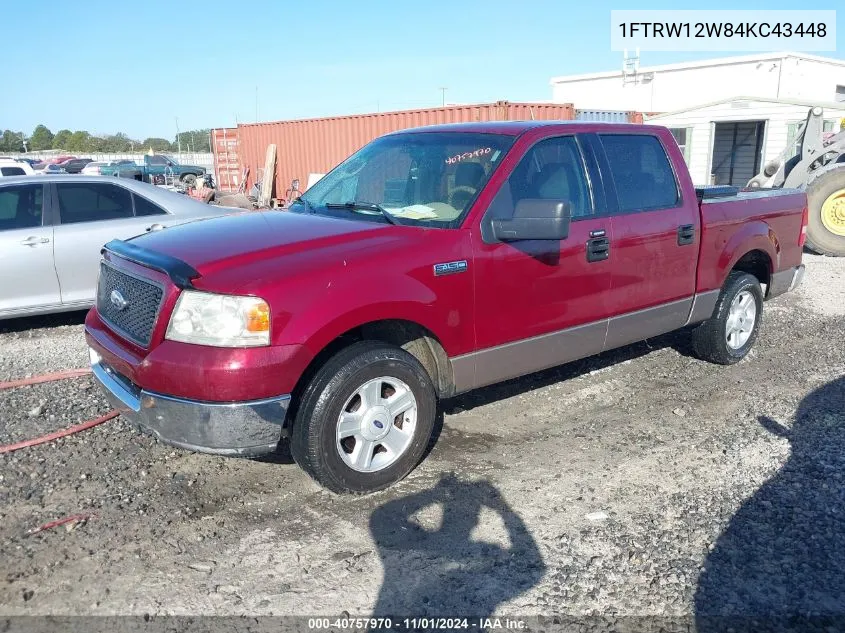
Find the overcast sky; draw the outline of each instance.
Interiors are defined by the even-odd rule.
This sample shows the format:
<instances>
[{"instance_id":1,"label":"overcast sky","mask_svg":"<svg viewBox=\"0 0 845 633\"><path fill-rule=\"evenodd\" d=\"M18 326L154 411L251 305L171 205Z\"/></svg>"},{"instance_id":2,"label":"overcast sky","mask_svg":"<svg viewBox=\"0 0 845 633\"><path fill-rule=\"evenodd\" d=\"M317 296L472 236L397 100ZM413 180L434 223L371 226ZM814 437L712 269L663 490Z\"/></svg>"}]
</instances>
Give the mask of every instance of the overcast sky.
<instances>
[{"instance_id":1,"label":"overcast sky","mask_svg":"<svg viewBox=\"0 0 845 633\"><path fill-rule=\"evenodd\" d=\"M41 122L55 132L62 128L100 133L124 132L135 138L176 135L176 119L181 130L228 126L256 120L256 86L259 120L278 120L438 106L444 86L448 103L550 100L549 78L556 75L620 69L622 54L609 51L610 9L631 7L628 3L506 0L406 0L277 2L204 0L198 3L150 0L111 2L91 0L84 2L4 2L2 50L15 62L1 65L0 127L29 132ZM725 56L730 53L645 53L640 57L643 65ZM769 0L762 2L707 2L705 8L787 9L801 8L793 2ZM704 8L701 3L649 2L641 8ZM845 58L842 29L838 29L837 52L819 54ZM810 8L835 9L837 4L809 2Z\"/></svg>"}]
</instances>

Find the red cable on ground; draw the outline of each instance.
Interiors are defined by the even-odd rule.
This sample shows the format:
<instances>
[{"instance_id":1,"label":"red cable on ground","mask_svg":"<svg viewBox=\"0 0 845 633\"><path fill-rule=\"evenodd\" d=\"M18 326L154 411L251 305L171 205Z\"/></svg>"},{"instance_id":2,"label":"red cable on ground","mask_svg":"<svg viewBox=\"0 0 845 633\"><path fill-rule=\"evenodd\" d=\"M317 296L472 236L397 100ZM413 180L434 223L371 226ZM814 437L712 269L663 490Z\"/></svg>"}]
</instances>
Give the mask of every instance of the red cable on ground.
<instances>
[{"instance_id":1,"label":"red cable on ground","mask_svg":"<svg viewBox=\"0 0 845 633\"><path fill-rule=\"evenodd\" d=\"M80 523L86 521L90 518L97 516L96 513L83 513L66 517L46 523L36 528L31 529L27 531L28 536L63 525L70 523L78 522Z\"/></svg>"},{"instance_id":2,"label":"red cable on ground","mask_svg":"<svg viewBox=\"0 0 845 633\"><path fill-rule=\"evenodd\" d=\"M24 448L41 444L92 428L114 418L120 414L116 409L107 414L71 427L36 438L8 445L0 445L0 454L12 452ZM11 381L0 382L0 390L32 385L78 377L91 373L91 368L81 368L40 375L29 378Z\"/></svg>"},{"instance_id":3,"label":"red cable on ground","mask_svg":"<svg viewBox=\"0 0 845 633\"><path fill-rule=\"evenodd\" d=\"M37 445L51 441L88 429L112 419L119 415L119 411L114 410L104 415L99 417L65 429L36 438L12 444L0 446L0 454L11 452L24 448Z\"/></svg>"},{"instance_id":4,"label":"red cable on ground","mask_svg":"<svg viewBox=\"0 0 845 633\"><path fill-rule=\"evenodd\" d=\"M0 390L32 385L83 376L91 373L91 368L81 368L46 374L29 378L10 381L0 381Z\"/></svg>"}]
</instances>

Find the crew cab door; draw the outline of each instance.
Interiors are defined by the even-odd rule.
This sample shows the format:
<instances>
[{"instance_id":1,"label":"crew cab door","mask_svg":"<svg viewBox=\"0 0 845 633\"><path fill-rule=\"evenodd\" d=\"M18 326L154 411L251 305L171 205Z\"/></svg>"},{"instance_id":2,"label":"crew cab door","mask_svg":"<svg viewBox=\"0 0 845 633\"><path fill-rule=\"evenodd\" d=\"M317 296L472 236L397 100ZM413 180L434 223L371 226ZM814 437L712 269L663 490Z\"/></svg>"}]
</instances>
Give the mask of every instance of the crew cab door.
<instances>
[{"instance_id":1,"label":"crew cab door","mask_svg":"<svg viewBox=\"0 0 845 633\"><path fill-rule=\"evenodd\" d=\"M54 185L58 204L59 223L55 228L55 263L61 287L61 300L63 304L88 304L94 302L102 246L113 239L124 239L166 226L163 218L171 218L163 210L116 183L106 182L59 182ZM164 214L161 218L152 216L155 209Z\"/></svg>"},{"instance_id":2,"label":"crew cab door","mask_svg":"<svg viewBox=\"0 0 845 633\"><path fill-rule=\"evenodd\" d=\"M60 302L59 284L54 266L53 251L53 229L49 215L49 202L43 184L17 184L0 186L0 312L8 315L18 311L25 313L30 310L36 311L49 306L58 306Z\"/></svg>"},{"instance_id":3,"label":"crew cab door","mask_svg":"<svg viewBox=\"0 0 845 633\"><path fill-rule=\"evenodd\" d=\"M611 308L606 347L610 349L683 327L688 319L694 294L700 238L700 219L697 199L685 199L673 164L684 166L680 151L674 151L671 161L665 144L653 133L608 133L597 135L597 154L601 163L609 199L613 197L617 210L612 217L613 231L610 247L612 278Z\"/></svg>"},{"instance_id":4,"label":"crew cab door","mask_svg":"<svg viewBox=\"0 0 845 633\"><path fill-rule=\"evenodd\" d=\"M611 264L606 255L611 232L601 185L587 174L596 175L591 154L585 154L581 143L575 134L542 139L530 147L501 187L481 221L480 235L474 235L474 259L476 312L475 325L478 351L472 354L474 386L481 386L546 368L600 352L603 347L611 301ZM512 218L517 203L523 199L559 200L571 205L572 217L568 236L561 240L532 240L501 242L492 237L491 220ZM465 359L455 365L458 371L465 369Z\"/></svg>"}]
</instances>

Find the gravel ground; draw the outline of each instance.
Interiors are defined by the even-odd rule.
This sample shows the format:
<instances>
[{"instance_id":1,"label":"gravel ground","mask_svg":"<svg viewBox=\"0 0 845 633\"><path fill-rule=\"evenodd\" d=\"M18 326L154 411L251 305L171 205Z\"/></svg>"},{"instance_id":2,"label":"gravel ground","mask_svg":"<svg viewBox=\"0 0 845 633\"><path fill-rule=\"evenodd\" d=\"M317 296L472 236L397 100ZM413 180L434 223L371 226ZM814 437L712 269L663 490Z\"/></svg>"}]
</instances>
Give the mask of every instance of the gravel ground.
<instances>
[{"instance_id":1,"label":"gravel ground","mask_svg":"<svg viewBox=\"0 0 845 633\"><path fill-rule=\"evenodd\" d=\"M711 615L845 614L845 348L845 261L807 255L808 277L802 289L765 305L763 331L751 356L734 367L718 367L692 359L684 331L476 392L445 402L443 431L430 455L413 474L389 491L362 498L339 497L320 490L283 452L261 461L218 458L167 448L116 420L57 442L0 456L0 615L211 614L438 614L605 616L696 616L700 630L710 630ZM106 413L108 406L88 377L0 392L0 444L28 438ZM0 380L85 365L81 314L0 323ZM27 531L48 521L79 513L96 513L89 520L27 536Z\"/></svg>"}]
</instances>

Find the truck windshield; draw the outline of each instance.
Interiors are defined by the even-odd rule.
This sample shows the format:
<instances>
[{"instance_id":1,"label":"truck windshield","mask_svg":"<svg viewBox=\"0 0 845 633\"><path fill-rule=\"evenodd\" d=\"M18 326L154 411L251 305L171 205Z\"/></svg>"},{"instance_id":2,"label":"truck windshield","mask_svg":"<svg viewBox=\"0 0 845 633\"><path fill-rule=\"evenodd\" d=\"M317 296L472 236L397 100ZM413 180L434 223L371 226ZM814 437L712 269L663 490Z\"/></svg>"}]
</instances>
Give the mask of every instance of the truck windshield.
<instances>
[{"instance_id":1,"label":"truck windshield","mask_svg":"<svg viewBox=\"0 0 845 633\"><path fill-rule=\"evenodd\" d=\"M396 219L397 223L446 228L456 228L514 141L514 137L495 134L452 132L391 134L375 140L354 154L311 187L289 210L296 212L309 212L346 217L351 214L371 217L374 221L387 222L386 213Z\"/></svg>"}]
</instances>

